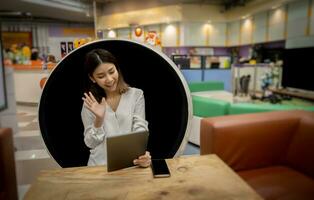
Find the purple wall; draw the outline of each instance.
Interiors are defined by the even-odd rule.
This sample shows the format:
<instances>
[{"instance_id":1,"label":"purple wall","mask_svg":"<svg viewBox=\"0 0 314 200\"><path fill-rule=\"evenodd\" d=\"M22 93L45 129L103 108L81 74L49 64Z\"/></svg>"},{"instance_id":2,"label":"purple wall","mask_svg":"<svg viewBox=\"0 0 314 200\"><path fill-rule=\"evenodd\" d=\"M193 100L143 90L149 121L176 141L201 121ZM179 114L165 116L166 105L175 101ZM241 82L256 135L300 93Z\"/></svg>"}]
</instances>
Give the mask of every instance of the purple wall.
<instances>
[{"instance_id":1,"label":"purple wall","mask_svg":"<svg viewBox=\"0 0 314 200\"><path fill-rule=\"evenodd\" d=\"M251 47L251 45L246 45L244 46L240 46L239 49L239 57L248 57L249 56L249 52Z\"/></svg>"},{"instance_id":2,"label":"purple wall","mask_svg":"<svg viewBox=\"0 0 314 200\"><path fill-rule=\"evenodd\" d=\"M230 48L226 47L214 47L214 55L217 56L230 56L231 54Z\"/></svg>"},{"instance_id":3,"label":"purple wall","mask_svg":"<svg viewBox=\"0 0 314 200\"><path fill-rule=\"evenodd\" d=\"M266 49L283 48L284 50L285 46L285 41L283 40L284 41L279 41L264 43L259 43L254 45L261 45ZM237 46L239 47L239 56L242 57L248 57L249 55L250 48L254 46L252 45L245 45L241 46Z\"/></svg>"}]
</instances>

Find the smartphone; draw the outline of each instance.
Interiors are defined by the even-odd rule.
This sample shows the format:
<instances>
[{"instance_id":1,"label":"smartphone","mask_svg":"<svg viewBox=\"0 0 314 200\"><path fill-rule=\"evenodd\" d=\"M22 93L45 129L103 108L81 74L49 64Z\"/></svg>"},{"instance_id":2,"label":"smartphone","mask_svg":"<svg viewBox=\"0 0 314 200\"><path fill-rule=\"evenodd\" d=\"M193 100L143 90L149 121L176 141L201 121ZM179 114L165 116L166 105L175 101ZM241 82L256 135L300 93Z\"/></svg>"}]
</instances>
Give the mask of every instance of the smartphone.
<instances>
[{"instance_id":1,"label":"smartphone","mask_svg":"<svg viewBox=\"0 0 314 200\"><path fill-rule=\"evenodd\" d=\"M163 159L152 159L151 165L154 177L168 177L170 176L170 172L167 165L166 161Z\"/></svg>"}]
</instances>

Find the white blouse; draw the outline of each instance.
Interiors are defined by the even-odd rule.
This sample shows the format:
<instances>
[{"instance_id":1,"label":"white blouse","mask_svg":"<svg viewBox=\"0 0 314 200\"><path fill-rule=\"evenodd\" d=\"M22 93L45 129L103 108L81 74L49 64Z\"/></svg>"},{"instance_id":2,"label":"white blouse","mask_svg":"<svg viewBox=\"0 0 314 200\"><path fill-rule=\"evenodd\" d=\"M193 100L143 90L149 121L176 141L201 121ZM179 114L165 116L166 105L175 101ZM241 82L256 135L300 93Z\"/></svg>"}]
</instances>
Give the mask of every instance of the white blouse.
<instances>
[{"instance_id":1,"label":"white blouse","mask_svg":"<svg viewBox=\"0 0 314 200\"><path fill-rule=\"evenodd\" d=\"M121 96L119 104L115 113L107 103L103 125L100 127L95 129L94 125L95 115L84 106L83 105L81 114L84 127L84 141L86 145L90 148L90 156L88 162L88 166L101 165L107 165L107 158L106 137L111 136L125 134L136 131L141 131L148 130L148 123L145 119L145 102L144 98L143 91L140 89L129 87L129 89L124 93Z\"/></svg>"}]
</instances>

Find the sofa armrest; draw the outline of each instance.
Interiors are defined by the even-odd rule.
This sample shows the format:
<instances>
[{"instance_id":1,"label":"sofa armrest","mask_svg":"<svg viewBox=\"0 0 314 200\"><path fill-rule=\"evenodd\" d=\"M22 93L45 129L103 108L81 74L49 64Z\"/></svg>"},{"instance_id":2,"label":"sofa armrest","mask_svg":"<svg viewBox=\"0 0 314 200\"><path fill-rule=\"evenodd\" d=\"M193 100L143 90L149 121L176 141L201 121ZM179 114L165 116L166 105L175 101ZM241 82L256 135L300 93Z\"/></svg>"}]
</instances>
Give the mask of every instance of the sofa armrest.
<instances>
[{"instance_id":1,"label":"sofa armrest","mask_svg":"<svg viewBox=\"0 0 314 200\"><path fill-rule=\"evenodd\" d=\"M12 130L8 128L0 128L0 195L1 199L11 199L13 200L18 199L17 192L17 186L15 168L14 151L13 147Z\"/></svg>"},{"instance_id":2,"label":"sofa armrest","mask_svg":"<svg viewBox=\"0 0 314 200\"><path fill-rule=\"evenodd\" d=\"M287 156L286 161L289 166L313 178L314 179L314 143L314 112L308 112L308 115L305 115L301 118L300 123L298 127L287 152Z\"/></svg>"},{"instance_id":3,"label":"sofa armrest","mask_svg":"<svg viewBox=\"0 0 314 200\"><path fill-rule=\"evenodd\" d=\"M235 170L243 170L269 166L281 163L285 157L287 149L298 126L302 112L303 111L279 111L275 112L249 114L225 116L201 119L201 139L200 143L201 149L201 154L206 154L213 153L218 155L226 163Z\"/></svg>"}]
</instances>

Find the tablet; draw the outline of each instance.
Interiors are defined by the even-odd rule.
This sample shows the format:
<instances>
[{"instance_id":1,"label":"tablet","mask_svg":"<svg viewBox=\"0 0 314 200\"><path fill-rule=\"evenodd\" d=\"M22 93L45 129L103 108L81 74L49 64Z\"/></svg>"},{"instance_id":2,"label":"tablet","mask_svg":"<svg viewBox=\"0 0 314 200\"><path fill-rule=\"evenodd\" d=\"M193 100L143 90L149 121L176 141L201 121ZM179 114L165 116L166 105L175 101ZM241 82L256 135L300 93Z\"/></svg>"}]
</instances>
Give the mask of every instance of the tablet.
<instances>
[{"instance_id":1,"label":"tablet","mask_svg":"<svg viewBox=\"0 0 314 200\"><path fill-rule=\"evenodd\" d=\"M148 131L141 131L139 132L133 132L128 134L115 136L110 136L106 138L107 146L107 168L108 172L128 167L134 166L133 161L135 159L142 155L144 155L147 147L147 144L149 133Z\"/></svg>"}]
</instances>

